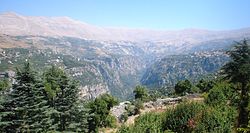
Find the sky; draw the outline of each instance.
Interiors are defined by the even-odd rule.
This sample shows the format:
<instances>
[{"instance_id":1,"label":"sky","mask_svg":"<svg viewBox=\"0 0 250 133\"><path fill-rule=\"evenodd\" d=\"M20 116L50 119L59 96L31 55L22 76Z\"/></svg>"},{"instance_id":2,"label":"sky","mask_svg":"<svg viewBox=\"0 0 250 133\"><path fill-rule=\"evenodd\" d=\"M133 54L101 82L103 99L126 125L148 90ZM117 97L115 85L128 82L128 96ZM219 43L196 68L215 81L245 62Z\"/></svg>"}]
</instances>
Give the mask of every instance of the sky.
<instances>
[{"instance_id":1,"label":"sky","mask_svg":"<svg viewBox=\"0 0 250 133\"><path fill-rule=\"evenodd\" d=\"M47 16L51 17L56 16L66 16L91 24L100 26L111 27L139 28L148 29L175 30L193 28L201 29L220 30L226 30L250 27L250 0L0 0L0 13L7 12L15 12L22 15L29 16Z\"/></svg>"}]
</instances>

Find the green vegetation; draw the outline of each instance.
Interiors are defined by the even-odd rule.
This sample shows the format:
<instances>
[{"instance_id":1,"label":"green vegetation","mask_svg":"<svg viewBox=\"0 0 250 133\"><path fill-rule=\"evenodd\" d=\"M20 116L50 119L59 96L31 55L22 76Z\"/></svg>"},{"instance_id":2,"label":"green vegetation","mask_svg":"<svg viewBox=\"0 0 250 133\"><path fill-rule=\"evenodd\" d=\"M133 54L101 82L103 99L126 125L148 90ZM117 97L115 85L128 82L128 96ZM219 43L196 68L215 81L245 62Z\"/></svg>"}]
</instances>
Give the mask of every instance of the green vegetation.
<instances>
[{"instance_id":1,"label":"green vegetation","mask_svg":"<svg viewBox=\"0 0 250 133\"><path fill-rule=\"evenodd\" d=\"M136 86L134 92L135 96L135 100L139 100L144 101L144 102L148 100L149 96L149 95L146 88L142 86Z\"/></svg>"},{"instance_id":2,"label":"green vegetation","mask_svg":"<svg viewBox=\"0 0 250 133\"><path fill-rule=\"evenodd\" d=\"M0 91L2 91L6 90L10 88L10 84L8 80L9 79L4 78L3 80L0 80Z\"/></svg>"},{"instance_id":3,"label":"green vegetation","mask_svg":"<svg viewBox=\"0 0 250 133\"><path fill-rule=\"evenodd\" d=\"M68 131L75 131L80 132L87 131L87 110L80 103L78 97L78 91L76 81L69 79L67 75L63 71L57 68L53 67L46 72L45 77L44 83L38 75L32 68L28 61L21 69L17 69L16 83L12 85L12 91L8 92L1 100L0 117L1 121L0 123L0 127L1 132L38 132L61 131L59 132ZM48 80L49 78L54 80ZM50 73L51 75L47 74Z\"/></svg>"},{"instance_id":4,"label":"green vegetation","mask_svg":"<svg viewBox=\"0 0 250 133\"><path fill-rule=\"evenodd\" d=\"M123 125L117 132L120 133L138 133L142 132L149 133L153 132L154 133L172 132L185 133L194 133L192 132L198 133L206 131L207 132L219 132L217 133L226 132L232 132L235 117L236 113L235 109L231 107L227 107L221 108L209 106L201 103L182 103L173 109L169 109L162 113L149 113L139 116L135 121L134 125L127 127Z\"/></svg>"},{"instance_id":5,"label":"green vegetation","mask_svg":"<svg viewBox=\"0 0 250 133\"><path fill-rule=\"evenodd\" d=\"M229 62L223 66L221 74L219 78L212 80L200 80L194 87L191 82L187 80L179 81L175 86L175 94L182 95L199 92L203 93L204 98L204 102L185 102L178 104L175 108L171 108L162 113L148 113L141 115L136 119L134 124L129 126L122 125L117 132L120 133L138 133L143 132L148 133L152 132L157 133L175 132L182 133L198 133L205 132L218 133L227 132L225 133L234 132L241 132L246 133L250 131L249 101L250 73L250 50L249 45L245 39L242 42L238 42L234 49L228 52L231 58Z\"/></svg>"},{"instance_id":6,"label":"green vegetation","mask_svg":"<svg viewBox=\"0 0 250 133\"><path fill-rule=\"evenodd\" d=\"M89 132L98 132L98 128L101 127L115 127L116 125L116 120L113 115L112 117L110 114L110 109L114 106L118 104L118 100L110 95L108 94L104 94L94 100L88 103L88 107L90 108L90 112L91 116L88 120L89 124Z\"/></svg>"},{"instance_id":7,"label":"green vegetation","mask_svg":"<svg viewBox=\"0 0 250 133\"><path fill-rule=\"evenodd\" d=\"M201 92L207 92L211 89L212 89L215 83L213 80L207 80L201 79L196 86L197 87L198 87Z\"/></svg>"},{"instance_id":8,"label":"green vegetation","mask_svg":"<svg viewBox=\"0 0 250 133\"><path fill-rule=\"evenodd\" d=\"M190 81L189 80L185 80L183 81L179 81L175 86L175 92L176 94L185 95L185 93L187 93L191 92L192 85Z\"/></svg>"},{"instance_id":9,"label":"green vegetation","mask_svg":"<svg viewBox=\"0 0 250 133\"><path fill-rule=\"evenodd\" d=\"M249 107L249 103L250 97L249 99L249 94L250 88L249 90L250 74L250 48L248 42L247 44L247 40L243 40L242 42L237 42L237 44L232 51L229 52L230 58L231 56L231 61L224 65L222 69L223 71L222 73L225 79L226 79L233 83L238 84L239 84L237 88L236 89L240 90L240 103L239 108L238 127L248 128L247 127L249 120L249 118L247 117L249 114L248 105Z\"/></svg>"},{"instance_id":10,"label":"green vegetation","mask_svg":"<svg viewBox=\"0 0 250 133\"><path fill-rule=\"evenodd\" d=\"M183 79L177 82L174 87L175 94L183 96L187 94L197 93L201 93L205 101L185 101L172 108L168 108L164 111L141 114L141 111L145 107L142 105L146 102L155 100L164 93L159 92L148 91L146 87L140 86L136 86L134 90L134 99L131 104L125 107L125 111L120 121L124 122L132 115L140 114L136 119L133 125L128 126L123 125L116 131L119 133L168 133L172 132L183 133L193 133L210 132L208 133L250 132L249 112L250 108L249 103L250 97L249 93L250 81L250 50L249 45L245 39L236 45L232 50L228 52L231 58L229 62L222 67L220 75L215 79L201 80L194 86L191 81ZM15 84L10 84L8 80L4 79L0 81L0 132L91 132L98 132L100 128L117 128L117 123L116 118L111 115L110 109L118 104L118 100L109 94L104 94L88 102L79 98L78 82L70 78L63 69L53 66L49 67L40 73L37 73L31 66L28 61L22 67L18 67L16 71ZM75 62L68 61L68 68ZM211 66L203 69L213 70ZM20 53L27 53L27 51L20 51ZM102 74L107 74L103 69Z\"/></svg>"},{"instance_id":11,"label":"green vegetation","mask_svg":"<svg viewBox=\"0 0 250 133\"><path fill-rule=\"evenodd\" d=\"M214 87L214 88L210 90L206 99L205 100L206 103L210 105L215 106L222 105L222 106L226 104L226 98L222 90L222 88Z\"/></svg>"},{"instance_id":12,"label":"green vegetation","mask_svg":"<svg viewBox=\"0 0 250 133\"><path fill-rule=\"evenodd\" d=\"M148 113L146 114L141 116L137 118L136 118L134 126L126 127L125 125L121 126L117 132L118 133L150 133L158 133L162 132L162 124L164 115L162 114L152 113Z\"/></svg>"}]
</instances>

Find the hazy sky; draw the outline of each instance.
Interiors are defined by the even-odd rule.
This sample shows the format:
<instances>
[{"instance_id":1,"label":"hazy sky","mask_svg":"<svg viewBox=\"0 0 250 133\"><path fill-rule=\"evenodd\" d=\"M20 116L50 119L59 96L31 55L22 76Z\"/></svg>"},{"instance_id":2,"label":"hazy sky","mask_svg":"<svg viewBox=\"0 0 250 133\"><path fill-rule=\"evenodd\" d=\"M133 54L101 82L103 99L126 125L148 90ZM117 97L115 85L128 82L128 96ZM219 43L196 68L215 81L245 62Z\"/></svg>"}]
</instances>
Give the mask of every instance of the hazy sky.
<instances>
[{"instance_id":1,"label":"hazy sky","mask_svg":"<svg viewBox=\"0 0 250 133\"><path fill-rule=\"evenodd\" d=\"M235 29L239 28L250 27L250 0L0 0L0 12L12 11L22 15L37 16L66 16L92 24L102 26L121 27L138 28L161 29L177 29L192 28L215 29Z\"/></svg>"}]
</instances>

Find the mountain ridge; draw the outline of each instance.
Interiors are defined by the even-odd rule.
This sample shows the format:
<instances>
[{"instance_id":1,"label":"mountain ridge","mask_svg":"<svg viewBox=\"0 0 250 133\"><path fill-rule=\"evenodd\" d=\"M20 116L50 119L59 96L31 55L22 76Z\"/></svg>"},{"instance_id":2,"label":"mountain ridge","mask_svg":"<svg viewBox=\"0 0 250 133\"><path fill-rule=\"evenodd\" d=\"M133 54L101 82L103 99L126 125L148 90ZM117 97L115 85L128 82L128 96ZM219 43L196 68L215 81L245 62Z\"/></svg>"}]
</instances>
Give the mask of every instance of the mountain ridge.
<instances>
[{"instance_id":1,"label":"mountain ridge","mask_svg":"<svg viewBox=\"0 0 250 133\"><path fill-rule=\"evenodd\" d=\"M0 33L4 34L13 35L30 35L53 36L64 36L75 37L89 40L108 41L133 41L137 42L152 41L156 42L159 41L169 42L169 41L173 42L177 40L181 40L185 42L196 43L206 40L219 39L225 38L225 36L246 36L250 34L250 27L240 29L221 31L216 31L201 29L186 29L174 31L145 29L136 29L113 27L102 27L93 25L76 20L72 19L68 17L54 17L32 16L23 16L16 13L10 12L12 13L4 13L0 14ZM207 39L203 38L207 36Z\"/></svg>"}]
</instances>

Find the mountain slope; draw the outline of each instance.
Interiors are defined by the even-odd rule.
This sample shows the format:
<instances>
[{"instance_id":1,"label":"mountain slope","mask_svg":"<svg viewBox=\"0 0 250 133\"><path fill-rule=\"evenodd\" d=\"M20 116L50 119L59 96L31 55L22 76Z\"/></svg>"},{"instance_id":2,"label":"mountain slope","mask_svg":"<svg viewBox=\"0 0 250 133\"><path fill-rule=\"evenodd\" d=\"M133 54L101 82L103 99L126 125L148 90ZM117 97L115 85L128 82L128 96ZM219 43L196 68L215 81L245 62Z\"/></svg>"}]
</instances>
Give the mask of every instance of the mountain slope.
<instances>
[{"instance_id":1,"label":"mountain slope","mask_svg":"<svg viewBox=\"0 0 250 133\"><path fill-rule=\"evenodd\" d=\"M174 55L165 57L155 63L147 69L142 78L141 81L142 84L151 88L158 87L171 87L175 85L178 81L188 79L194 82L196 82L201 78L202 78L208 74L212 74L218 72L219 70L229 59L228 55L224 54L226 53L222 51L210 51L208 52L202 52L186 55Z\"/></svg>"},{"instance_id":2,"label":"mountain slope","mask_svg":"<svg viewBox=\"0 0 250 133\"><path fill-rule=\"evenodd\" d=\"M109 40L118 41L124 40L131 41L161 41L171 43L199 43L203 41L218 39L233 38L242 37L246 37L250 35L250 29L246 29L227 31L212 31L195 29L191 29L176 31L163 31L140 29L136 29L114 28L108 28L95 26L78 21L71 19L67 17L43 17L25 16L19 15L15 13L4 13L0 15L0 31L2 34L15 35L28 35L51 36L64 36L77 37L86 39L90 40L109 41Z\"/></svg>"},{"instance_id":3,"label":"mountain slope","mask_svg":"<svg viewBox=\"0 0 250 133\"><path fill-rule=\"evenodd\" d=\"M165 84L172 85L179 79L188 78L196 79L200 76L214 72L225 62L225 55L216 56L213 52L230 48L234 41L238 41L250 37L250 28L226 31L211 31L207 30L191 29L176 31L163 31L140 29L110 28L100 27L88 24L65 17L44 17L24 16L13 13L2 13L0 16L0 66L1 71L13 70L15 66L30 58L37 67L43 67L50 64L57 64L65 69L74 78L80 81L80 87L82 91L82 96L92 98L107 92L112 94L122 99L127 99L132 95L133 89L136 85L141 83L150 87L160 87ZM206 53L214 58L195 56L197 51L199 53ZM206 69L206 66L215 65L211 71ZM21 55L20 49L27 52ZM175 65L171 72L167 71ZM30 56L35 55L35 59ZM204 60L209 60L205 64ZM182 75L183 77L175 76ZM191 73L186 71L192 71Z\"/></svg>"}]
</instances>

